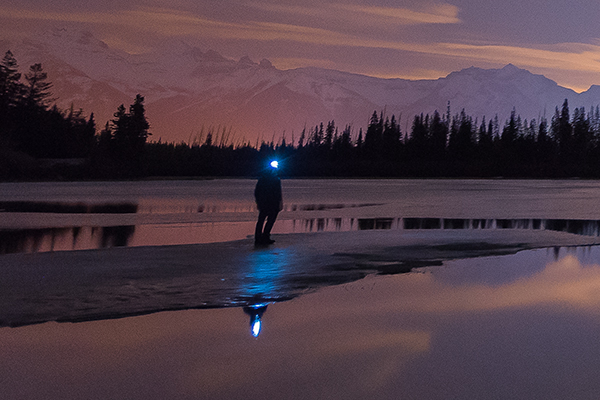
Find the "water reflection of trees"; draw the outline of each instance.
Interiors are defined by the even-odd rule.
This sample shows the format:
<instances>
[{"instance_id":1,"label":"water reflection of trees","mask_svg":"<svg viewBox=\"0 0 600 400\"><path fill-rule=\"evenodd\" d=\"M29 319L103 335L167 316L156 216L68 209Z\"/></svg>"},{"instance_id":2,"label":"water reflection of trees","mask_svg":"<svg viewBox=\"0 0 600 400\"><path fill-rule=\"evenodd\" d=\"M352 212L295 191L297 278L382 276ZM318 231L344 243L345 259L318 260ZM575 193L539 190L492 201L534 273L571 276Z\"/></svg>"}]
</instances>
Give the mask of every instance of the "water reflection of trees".
<instances>
[{"instance_id":1,"label":"water reflection of trees","mask_svg":"<svg viewBox=\"0 0 600 400\"><path fill-rule=\"evenodd\" d=\"M120 226L104 227L100 228L101 232L101 248L114 247L123 247L128 245L129 241L133 235L135 230L135 226L131 225L124 226Z\"/></svg>"},{"instance_id":2,"label":"water reflection of trees","mask_svg":"<svg viewBox=\"0 0 600 400\"><path fill-rule=\"evenodd\" d=\"M8 230L0 230L0 254L18 253L27 252L35 252L39 251L43 243L49 241L52 247L57 237L62 237L69 234L72 228L45 228L42 229ZM76 235L79 232L73 232L73 240L76 241Z\"/></svg>"},{"instance_id":3,"label":"water reflection of trees","mask_svg":"<svg viewBox=\"0 0 600 400\"><path fill-rule=\"evenodd\" d=\"M0 212L54 213L71 214L117 214L136 213L138 209L138 204L126 202L120 203L89 204L80 202L76 203L60 202L46 202L24 201L2 201L0 204Z\"/></svg>"},{"instance_id":4,"label":"water reflection of trees","mask_svg":"<svg viewBox=\"0 0 600 400\"><path fill-rule=\"evenodd\" d=\"M331 218L311 218L283 220L278 223L279 233L337 232L367 230L502 230L508 229L556 231L588 236L600 236L600 220L544 219L500 219L424 218L351 218L333 217ZM148 242L144 235L140 238L136 237L136 228L133 224L121 226L93 227L53 227L33 229L16 229L0 230L0 254L68 250L75 250L130 246L135 238L135 245L151 245L162 244L158 242ZM204 227L194 226L190 237L196 237ZM214 229L217 224L212 224L210 229ZM226 224L222 226L225 232ZM168 244L180 244L174 242Z\"/></svg>"},{"instance_id":5,"label":"water reflection of trees","mask_svg":"<svg viewBox=\"0 0 600 400\"><path fill-rule=\"evenodd\" d=\"M135 226L131 225L123 226L101 227L93 227L89 228L89 235L83 235L87 231L86 227L43 228L33 229L0 230L0 254L21 253L33 253L43 251L74 250L80 248L103 248L128 246L135 231Z\"/></svg>"},{"instance_id":6,"label":"water reflection of trees","mask_svg":"<svg viewBox=\"0 0 600 400\"><path fill-rule=\"evenodd\" d=\"M579 235L600 236L600 220L550 219L476 219L454 218L311 218L307 219L292 220L293 230L301 230L305 232L324 231L369 230L388 230L393 229L416 230L450 230L463 229L467 230L490 229L511 229L534 230L544 230L566 232Z\"/></svg>"}]
</instances>

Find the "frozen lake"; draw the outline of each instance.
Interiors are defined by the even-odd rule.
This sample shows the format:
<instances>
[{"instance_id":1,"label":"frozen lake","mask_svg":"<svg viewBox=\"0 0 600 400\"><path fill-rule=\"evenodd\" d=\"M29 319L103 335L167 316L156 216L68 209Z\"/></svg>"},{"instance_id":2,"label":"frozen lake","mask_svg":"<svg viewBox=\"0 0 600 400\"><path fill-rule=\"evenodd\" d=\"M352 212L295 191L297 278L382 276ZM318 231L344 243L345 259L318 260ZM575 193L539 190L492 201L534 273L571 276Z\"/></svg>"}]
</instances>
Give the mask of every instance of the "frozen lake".
<instances>
[{"instance_id":1,"label":"frozen lake","mask_svg":"<svg viewBox=\"0 0 600 400\"><path fill-rule=\"evenodd\" d=\"M600 181L475 180L283 180L285 208L275 226L276 246L255 251L251 246L256 214L252 195L254 180L216 180L97 183L0 183L0 327L0 384L5 398L14 399L223 399L254 398L447 399L451 398L544 399L590 399L599 397L600 350L597 339L600 323Z\"/></svg>"},{"instance_id":2,"label":"frozen lake","mask_svg":"<svg viewBox=\"0 0 600 400\"><path fill-rule=\"evenodd\" d=\"M256 212L252 193L255 180L210 180L206 181L167 181L92 183L0 183L0 253L10 253L89 249L122 246L146 246L207 243L243 239L253 234ZM597 233L600 219L600 183L595 181L479 180L283 180L285 209L280 214L274 229L275 234L329 231L350 231L374 229L504 229L508 228L576 230L587 233Z\"/></svg>"}]
</instances>

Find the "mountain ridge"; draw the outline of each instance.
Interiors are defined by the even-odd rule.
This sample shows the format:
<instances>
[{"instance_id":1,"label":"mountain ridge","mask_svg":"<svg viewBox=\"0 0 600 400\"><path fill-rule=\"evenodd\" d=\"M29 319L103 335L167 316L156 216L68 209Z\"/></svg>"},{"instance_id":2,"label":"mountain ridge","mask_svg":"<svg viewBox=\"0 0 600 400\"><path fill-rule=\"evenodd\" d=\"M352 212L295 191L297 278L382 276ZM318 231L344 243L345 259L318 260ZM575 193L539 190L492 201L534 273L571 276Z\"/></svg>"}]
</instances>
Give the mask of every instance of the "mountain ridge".
<instances>
[{"instance_id":1,"label":"mountain ridge","mask_svg":"<svg viewBox=\"0 0 600 400\"><path fill-rule=\"evenodd\" d=\"M449 101L452 115L463 109L474 118L492 118L497 115L502 124L513 109L525 119L550 117L566 98L571 108L600 105L600 85L593 85L585 92L577 93L541 75L537 75L509 63L500 69L484 69L472 66L437 79L409 80L398 78L380 78L340 71L313 67L279 70L266 59L256 62L245 56L237 60L227 58L213 50L204 51L181 41L166 44L160 49L144 54L131 54L112 48L89 32L62 29L50 31L10 45L21 67L41 62L53 85L59 108L82 108L86 116L93 112L100 130L121 104L130 104L137 93L145 97L152 140L181 142L202 141L201 135L210 130L230 130L234 141L238 143L277 139L284 135L289 143L293 134L297 140L303 128L334 120L338 126L352 125L355 129L365 128L373 111L396 115L404 132L408 130L415 114L445 113ZM10 46L7 42L0 42L4 47Z\"/></svg>"}]
</instances>

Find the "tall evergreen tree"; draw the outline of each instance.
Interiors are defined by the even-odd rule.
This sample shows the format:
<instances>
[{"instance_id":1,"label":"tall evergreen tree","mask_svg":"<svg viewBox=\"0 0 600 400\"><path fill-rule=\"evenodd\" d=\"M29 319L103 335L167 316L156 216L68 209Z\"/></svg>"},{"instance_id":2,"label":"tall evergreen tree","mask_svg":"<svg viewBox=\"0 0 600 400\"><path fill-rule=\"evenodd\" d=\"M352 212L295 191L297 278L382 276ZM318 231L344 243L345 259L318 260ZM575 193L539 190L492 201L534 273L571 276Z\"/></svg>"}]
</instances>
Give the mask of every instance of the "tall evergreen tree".
<instances>
[{"instance_id":1,"label":"tall evergreen tree","mask_svg":"<svg viewBox=\"0 0 600 400\"><path fill-rule=\"evenodd\" d=\"M310 135L309 145L313 148L317 148L320 147L323 141L324 133L324 123L319 123L321 124L316 126Z\"/></svg>"},{"instance_id":2,"label":"tall evergreen tree","mask_svg":"<svg viewBox=\"0 0 600 400\"><path fill-rule=\"evenodd\" d=\"M390 120L386 122L383 132L382 137L382 144L383 150L382 155L388 160L395 160L399 155L401 147L401 133L400 126L396 119L395 115L392 115Z\"/></svg>"},{"instance_id":3,"label":"tall evergreen tree","mask_svg":"<svg viewBox=\"0 0 600 400\"><path fill-rule=\"evenodd\" d=\"M591 150L592 136L590 121L586 115L584 106L580 108L576 108L573 113L572 128L572 151L578 160L578 163L583 163L587 162L587 158L590 150Z\"/></svg>"},{"instance_id":4,"label":"tall evergreen tree","mask_svg":"<svg viewBox=\"0 0 600 400\"><path fill-rule=\"evenodd\" d=\"M18 71L18 63L10 50L5 53L5 54L0 64L0 113L6 113L8 108L17 104L23 90L22 85L20 82L21 75Z\"/></svg>"},{"instance_id":5,"label":"tall evergreen tree","mask_svg":"<svg viewBox=\"0 0 600 400\"><path fill-rule=\"evenodd\" d=\"M473 153L473 122L472 117L466 115L464 108L461 112L459 117L453 119L452 127L449 140L448 149L450 155L455 162L458 161L462 164L466 163L471 157Z\"/></svg>"},{"instance_id":6,"label":"tall evergreen tree","mask_svg":"<svg viewBox=\"0 0 600 400\"><path fill-rule=\"evenodd\" d=\"M429 128L422 113L415 116L413 122L411 133L407 145L407 149L408 155L412 158L424 160L428 156Z\"/></svg>"},{"instance_id":7,"label":"tall evergreen tree","mask_svg":"<svg viewBox=\"0 0 600 400\"><path fill-rule=\"evenodd\" d=\"M509 119L504 127L502 131L501 141L503 145L503 147L509 151L511 151L514 149L515 143L520 134L521 127L519 121L516 115L516 110L513 108Z\"/></svg>"},{"instance_id":8,"label":"tall evergreen tree","mask_svg":"<svg viewBox=\"0 0 600 400\"><path fill-rule=\"evenodd\" d=\"M552 135L557 143L560 160L562 165L571 164L573 160L572 141L572 126L570 122L570 113L567 99L566 98L560 110L560 112L557 106L551 124Z\"/></svg>"},{"instance_id":9,"label":"tall evergreen tree","mask_svg":"<svg viewBox=\"0 0 600 400\"><path fill-rule=\"evenodd\" d=\"M26 83L23 100L26 106L31 107L39 107L45 110L51 101L50 96L52 95L50 91L52 84L47 81L47 73L44 72L40 63L31 65L29 70L25 75Z\"/></svg>"},{"instance_id":10,"label":"tall evergreen tree","mask_svg":"<svg viewBox=\"0 0 600 400\"><path fill-rule=\"evenodd\" d=\"M548 123L546 118L542 118L539 124L536 145L536 152L535 156L539 163L545 168L545 167L553 157L552 141L548 134Z\"/></svg>"},{"instance_id":11,"label":"tall evergreen tree","mask_svg":"<svg viewBox=\"0 0 600 400\"><path fill-rule=\"evenodd\" d=\"M381 150L382 139L383 129L383 115L380 120L376 111L374 111L371 117L369 125L365 134L364 141L364 148L368 158L376 158L379 150Z\"/></svg>"},{"instance_id":12,"label":"tall evergreen tree","mask_svg":"<svg viewBox=\"0 0 600 400\"><path fill-rule=\"evenodd\" d=\"M146 118L145 112L144 99L140 94L137 94L133 104L130 106L129 113L129 127L130 133L136 146L136 151L140 151L146 142L147 138L151 135L148 130L149 130L150 126Z\"/></svg>"},{"instance_id":13,"label":"tall evergreen tree","mask_svg":"<svg viewBox=\"0 0 600 400\"><path fill-rule=\"evenodd\" d=\"M139 93L130 107L128 113L123 104L120 105L114 115L112 122L112 128L111 153L117 158L122 160L131 161L138 159L142 152L148 136L149 125L145 116L144 99ZM213 134L209 134L211 142Z\"/></svg>"},{"instance_id":14,"label":"tall evergreen tree","mask_svg":"<svg viewBox=\"0 0 600 400\"><path fill-rule=\"evenodd\" d=\"M333 120L329 122L328 123L325 132L324 136L323 145L326 149L331 149L334 140L335 124Z\"/></svg>"},{"instance_id":15,"label":"tall evergreen tree","mask_svg":"<svg viewBox=\"0 0 600 400\"><path fill-rule=\"evenodd\" d=\"M303 148L305 143L306 135L306 126L305 126L302 131L298 142L298 148Z\"/></svg>"},{"instance_id":16,"label":"tall evergreen tree","mask_svg":"<svg viewBox=\"0 0 600 400\"><path fill-rule=\"evenodd\" d=\"M23 90L23 86L20 82L21 75L18 71L18 65L16 60L11 52L7 50L0 64L0 145L7 145L11 140L15 134L16 125L18 124L18 119L12 114L20 99Z\"/></svg>"},{"instance_id":17,"label":"tall evergreen tree","mask_svg":"<svg viewBox=\"0 0 600 400\"><path fill-rule=\"evenodd\" d=\"M448 138L448 126L443 120L438 111L436 110L430 120L429 133L430 131L432 157L437 160L441 160L443 157L446 151L447 142Z\"/></svg>"}]
</instances>

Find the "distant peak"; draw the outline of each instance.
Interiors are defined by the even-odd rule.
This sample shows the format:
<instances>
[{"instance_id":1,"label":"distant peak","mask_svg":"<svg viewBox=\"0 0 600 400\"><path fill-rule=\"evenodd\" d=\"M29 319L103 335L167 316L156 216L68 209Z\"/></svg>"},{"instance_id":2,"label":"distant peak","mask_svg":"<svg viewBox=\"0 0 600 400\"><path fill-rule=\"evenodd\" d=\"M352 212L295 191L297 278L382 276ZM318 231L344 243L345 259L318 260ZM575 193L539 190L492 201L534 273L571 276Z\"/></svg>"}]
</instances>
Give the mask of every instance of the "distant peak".
<instances>
[{"instance_id":1,"label":"distant peak","mask_svg":"<svg viewBox=\"0 0 600 400\"><path fill-rule=\"evenodd\" d=\"M448 78L464 75L466 74L469 75L475 74L479 72L479 71L483 71L482 69L474 66L470 66L472 67L465 68L459 71L454 71L448 74L447 77Z\"/></svg>"},{"instance_id":2,"label":"distant peak","mask_svg":"<svg viewBox=\"0 0 600 400\"><path fill-rule=\"evenodd\" d=\"M225 58L219 53L213 50L209 50L204 54L204 58L207 60L212 61L227 61L227 59Z\"/></svg>"},{"instance_id":3,"label":"distant peak","mask_svg":"<svg viewBox=\"0 0 600 400\"><path fill-rule=\"evenodd\" d=\"M69 43L86 46L99 46L103 48L108 48L108 45L104 42L96 38L94 34L90 31L63 27L59 28L53 28L47 31L42 31L36 36L36 40L44 42L54 43L58 37L60 42L68 44Z\"/></svg>"},{"instance_id":4,"label":"distant peak","mask_svg":"<svg viewBox=\"0 0 600 400\"><path fill-rule=\"evenodd\" d=\"M242 57L239 61L240 64L249 65L255 65L255 63L251 60L249 56L245 55L247 56Z\"/></svg>"},{"instance_id":5,"label":"distant peak","mask_svg":"<svg viewBox=\"0 0 600 400\"><path fill-rule=\"evenodd\" d=\"M520 76L522 77L532 75L531 72L525 69L520 68L510 63L505 66L499 70L499 76L507 77L514 76Z\"/></svg>"},{"instance_id":6,"label":"distant peak","mask_svg":"<svg viewBox=\"0 0 600 400\"><path fill-rule=\"evenodd\" d=\"M516 71L521 69L517 67L511 63L508 64L502 68L502 70L509 71Z\"/></svg>"},{"instance_id":7,"label":"distant peak","mask_svg":"<svg viewBox=\"0 0 600 400\"><path fill-rule=\"evenodd\" d=\"M81 44L87 45L91 43L96 40L91 32L86 30L87 31L83 31L79 32L79 37L76 41Z\"/></svg>"},{"instance_id":8,"label":"distant peak","mask_svg":"<svg viewBox=\"0 0 600 400\"><path fill-rule=\"evenodd\" d=\"M497 71L501 72L505 74L509 74L514 73L521 71L527 71L517 67L511 63L510 63L499 69L485 69L473 66L457 71L452 72L448 75L459 75L467 73L469 74L478 73L487 73Z\"/></svg>"},{"instance_id":9,"label":"distant peak","mask_svg":"<svg viewBox=\"0 0 600 400\"><path fill-rule=\"evenodd\" d=\"M75 40L90 40L94 39L94 35L90 31L86 30L71 29L63 27L59 28L53 28L49 30L49 36L64 38Z\"/></svg>"},{"instance_id":10,"label":"distant peak","mask_svg":"<svg viewBox=\"0 0 600 400\"><path fill-rule=\"evenodd\" d=\"M274 67L271 62L267 59L262 59L259 64L261 68L269 69L274 68Z\"/></svg>"},{"instance_id":11,"label":"distant peak","mask_svg":"<svg viewBox=\"0 0 600 400\"><path fill-rule=\"evenodd\" d=\"M581 93L595 94L594 95L597 93L600 93L600 85L596 85L594 84L590 86L589 89Z\"/></svg>"}]
</instances>

